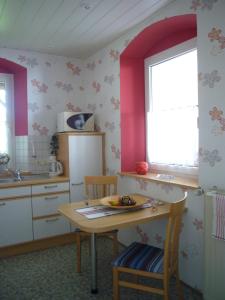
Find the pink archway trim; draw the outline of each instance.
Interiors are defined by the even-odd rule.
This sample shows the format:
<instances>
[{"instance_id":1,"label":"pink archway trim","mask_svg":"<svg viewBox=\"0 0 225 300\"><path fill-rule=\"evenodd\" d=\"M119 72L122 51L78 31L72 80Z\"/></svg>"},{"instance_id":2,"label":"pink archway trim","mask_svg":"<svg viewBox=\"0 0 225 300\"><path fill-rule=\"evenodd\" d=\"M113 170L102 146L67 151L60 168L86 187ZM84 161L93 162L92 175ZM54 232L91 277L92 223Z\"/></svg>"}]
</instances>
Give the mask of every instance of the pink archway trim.
<instances>
[{"instance_id":1,"label":"pink archway trim","mask_svg":"<svg viewBox=\"0 0 225 300\"><path fill-rule=\"evenodd\" d=\"M15 122L15 135L18 136L28 135L28 121L27 88L27 69L24 67L14 62L10 61L6 59L0 58L0 72L2 73L6 73L13 74L14 76L14 100Z\"/></svg>"},{"instance_id":2,"label":"pink archway trim","mask_svg":"<svg viewBox=\"0 0 225 300\"><path fill-rule=\"evenodd\" d=\"M145 104L144 81L144 59L152 55L160 52L187 40L197 36L196 14L188 14L186 15L176 16L159 21L151 25L146 28L134 38L120 56L120 101L121 105L120 109L121 119L121 171L135 171L135 162L146 160L146 141L145 118Z\"/></svg>"}]
</instances>

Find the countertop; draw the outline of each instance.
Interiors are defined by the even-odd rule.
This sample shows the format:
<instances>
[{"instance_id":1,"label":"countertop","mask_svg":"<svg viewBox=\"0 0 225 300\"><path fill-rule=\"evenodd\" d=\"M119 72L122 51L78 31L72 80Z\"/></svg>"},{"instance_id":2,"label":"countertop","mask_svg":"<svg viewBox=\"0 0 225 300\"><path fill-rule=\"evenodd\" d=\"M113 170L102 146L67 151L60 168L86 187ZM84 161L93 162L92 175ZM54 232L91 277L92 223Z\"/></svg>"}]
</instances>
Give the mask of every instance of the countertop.
<instances>
[{"instance_id":1,"label":"countertop","mask_svg":"<svg viewBox=\"0 0 225 300\"><path fill-rule=\"evenodd\" d=\"M0 189L5 188L10 188L23 186L36 185L52 183L65 182L69 181L69 177L63 176L55 176L57 177L43 178L33 179L29 180L25 180L12 182L0 183Z\"/></svg>"}]
</instances>

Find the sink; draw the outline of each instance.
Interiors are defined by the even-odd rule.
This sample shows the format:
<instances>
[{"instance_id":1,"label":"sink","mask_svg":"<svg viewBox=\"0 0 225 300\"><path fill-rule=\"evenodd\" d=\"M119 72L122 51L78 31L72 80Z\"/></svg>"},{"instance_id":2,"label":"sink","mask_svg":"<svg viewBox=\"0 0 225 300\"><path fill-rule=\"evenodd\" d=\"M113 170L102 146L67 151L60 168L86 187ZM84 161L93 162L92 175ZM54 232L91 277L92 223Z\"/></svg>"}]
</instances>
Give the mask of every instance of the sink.
<instances>
[{"instance_id":1,"label":"sink","mask_svg":"<svg viewBox=\"0 0 225 300\"><path fill-rule=\"evenodd\" d=\"M21 176L22 181L30 180L41 179L46 179L50 178L49 174L47 173L43 173L45 174L36 174Z\"/></svg>"},{"instance_id":2,"label":"sink","mask_svg":"<svg viewBox=\"0 0 225 300\"><path fill-rule=\"evenodd\" d=\"M14 178L0 178L0 183L10 183L18 181Z\"/></svg>"},{"instance_id":3,"label":"sink","mask_svg":"<svg viewBox=\"0 0 225 300\"><path fill-rule=\"evenodd\" d=\"M21 176L21 181L36 180L34 179L38 180L42 179L46 179L50 178L49 174L47 173L43 173L45 174L33 174L29 175ZM15 179L17 178L11 177L7 177L3 178L0 178L0 184L4 184L11 183L20 182L20 180Z\"/></svg>"}]
</instances>

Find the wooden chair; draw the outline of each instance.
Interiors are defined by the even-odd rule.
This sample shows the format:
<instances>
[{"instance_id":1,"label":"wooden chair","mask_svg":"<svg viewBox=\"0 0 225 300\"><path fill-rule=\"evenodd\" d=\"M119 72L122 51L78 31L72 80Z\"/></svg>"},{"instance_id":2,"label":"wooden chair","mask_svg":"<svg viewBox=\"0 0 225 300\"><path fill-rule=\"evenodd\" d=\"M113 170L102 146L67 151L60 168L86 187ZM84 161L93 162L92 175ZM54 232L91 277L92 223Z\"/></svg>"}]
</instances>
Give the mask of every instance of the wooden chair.
<instances>
[{"instance_id":1,"label":"wooden chair","mask_svg":"<svg viewBox=\"0 0 225 300\"><path fill-rule=\"evenodd\" d=\"M88 200L93 199L97 199L102 198L108 196L117 194L117 176L84 176L85 192L87 197L86 201L88 205ZM81 236L90 236L90 234L79 230L76 233L77 256L77 272L81 272ZM118 254L118 243L117 236L118 230L102 233L98 233L98 235L103 235L112 238L113 242L113 252L115 256Z\"/></svg>"},{"instance_id":2,"label":"wooden chair","mask_svg":"<svg viewBox=\"0 0 225 300\"><path fill-rule=\"evenodd\" d=\"M179 277L178 259L179 253L179 238L182 222L182 216L184 209L187 194L186 191L184 197L179 201L171 204L171 206L166 229L166 237L164 245L164 249L140 243L134 242L119 255L113 262L113 300L119 300L119 287L125 287L134 289L157 294L164 296L164 300L169 300L169 282L171 277L175 275L179 296L179 300L183 299L181 289ZM151 287L151 286L138 283L137 278L138 276L162 280L162 288ZM134 282L120 280L120 273L128 273L134 275Z\"/></svg>"}]
</instances>

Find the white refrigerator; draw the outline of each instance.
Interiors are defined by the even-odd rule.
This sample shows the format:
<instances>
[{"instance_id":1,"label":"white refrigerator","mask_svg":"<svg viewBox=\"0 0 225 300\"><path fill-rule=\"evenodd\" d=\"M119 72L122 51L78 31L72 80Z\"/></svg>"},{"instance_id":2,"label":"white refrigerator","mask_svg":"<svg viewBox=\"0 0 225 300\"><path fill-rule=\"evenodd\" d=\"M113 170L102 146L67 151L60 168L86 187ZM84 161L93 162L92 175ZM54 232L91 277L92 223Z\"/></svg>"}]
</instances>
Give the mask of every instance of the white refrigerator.
<instances>
[{"instance_id":1,"label":"white refrigerator","mask_svg":"<svg viewBox=\"0 0 225 300\"><path fill-rule=\"evenodd\" d=\"M73 135L68 136L69 160L69 166L70 188L70 201L72 202L81 201L85 199L84 186L84 176L103 175L103 140L102 135L85 135L81 136Z\"/></svg>"},{"instance_id":2,"label":"white refrigerator","mask_svg":"<svg viewBox=\"0 0 225 300\"><path fill-rule=\"evenodd\" d=\"M63 133L58 133L59 149L58 148L57 158L63 165L64 171L64 175L69 177L70 183L70 202L76 202L81 201L86 199L85 194L84 180L84 176L94 176L103 175L105 170L105 163L104 148L105 144L104 140L105 136L104 133L97 132L93 133L88 132L84 133L68 132ZM71 225L71 231L77 230L75 226Z\"/></svg>"}]
</instances>

